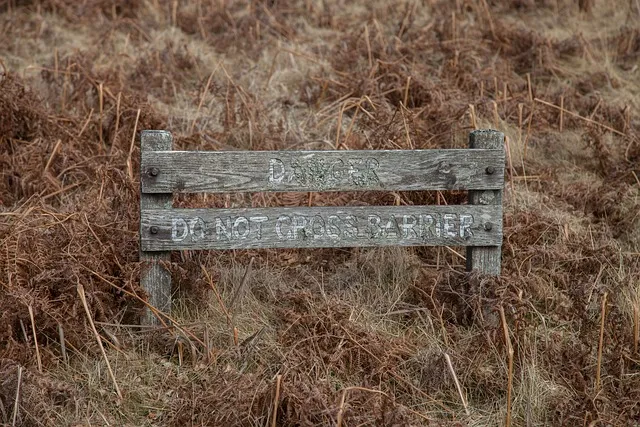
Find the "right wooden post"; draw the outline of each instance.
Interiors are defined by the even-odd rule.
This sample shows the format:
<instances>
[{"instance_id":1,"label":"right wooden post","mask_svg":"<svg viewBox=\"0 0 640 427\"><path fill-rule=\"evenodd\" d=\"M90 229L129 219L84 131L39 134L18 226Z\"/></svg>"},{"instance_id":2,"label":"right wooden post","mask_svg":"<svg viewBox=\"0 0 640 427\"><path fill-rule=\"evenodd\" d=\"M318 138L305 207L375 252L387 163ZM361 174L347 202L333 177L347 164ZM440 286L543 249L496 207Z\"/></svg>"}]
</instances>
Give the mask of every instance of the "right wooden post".
<instances>
[{"instance_id":1,"label":"right wooden post","mask_svg":"<svg viewBox=\"0 0 640 427\"><path fill-rule=\"evenodd\" d=\"M490 247L467 247L466 259L467 271L477 271L483 274L499 276L501 271L501 246L492 246ZM504 133L493 130L475 130L470 133L469 138L469 148L474 149L500 149L504 150ZM473 191L469 191L469 204L480 205L497 205L502 206L503 196L503 190L477 190ZM486 223L482 225L488 232L492 228L497 229L496 224ZM488 174L499 173L489 166L484 172Z\"/></svg>"}]
</instances>

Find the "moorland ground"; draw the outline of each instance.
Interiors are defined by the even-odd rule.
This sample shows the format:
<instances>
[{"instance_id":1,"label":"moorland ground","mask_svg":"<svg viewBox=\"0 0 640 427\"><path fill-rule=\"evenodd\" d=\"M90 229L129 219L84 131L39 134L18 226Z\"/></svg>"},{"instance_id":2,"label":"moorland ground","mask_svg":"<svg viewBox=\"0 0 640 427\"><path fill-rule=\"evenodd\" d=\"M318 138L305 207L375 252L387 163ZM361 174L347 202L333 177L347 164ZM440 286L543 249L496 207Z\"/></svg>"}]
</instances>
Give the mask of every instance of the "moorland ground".
<instances>
[{"instance_id":1,"label":"moorland ground","mask_svg":"<svg viewBox=\"0 0 640 427\"><path fill-rule=\"evenodd\" d=\"M637 425L640 421L640 356L638 352L640 289L640 6L637 1L497 0L248 1L0 0L0 422L9 425L282 425L463 425L490 426L502 424L509 413L513 425ZM175 327L154 330L132 327L146 297L138 282L139 134L142 129L170 129L177 149L200 150L463 148L470 129L491 127L506 133L507 161L504 212L503 275L497 279L465 275L463 248L266 250L175 252L170 267L176 288ZM176 207L199 207L464 203L463 192L195 195L176 197ZM88 320L87 310L106 350L103 356ZM246 281L242 280L251 257L255 259Z\"/></svg>"}]
</instances>

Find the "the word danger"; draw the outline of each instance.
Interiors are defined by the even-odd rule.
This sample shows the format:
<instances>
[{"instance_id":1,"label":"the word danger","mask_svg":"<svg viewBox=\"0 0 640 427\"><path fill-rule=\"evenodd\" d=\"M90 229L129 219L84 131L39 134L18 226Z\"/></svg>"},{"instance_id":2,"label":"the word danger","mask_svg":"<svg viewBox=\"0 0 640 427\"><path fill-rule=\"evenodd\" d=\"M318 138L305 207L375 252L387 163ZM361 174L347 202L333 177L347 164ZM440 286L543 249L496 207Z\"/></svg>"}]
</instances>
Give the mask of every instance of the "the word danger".
<instances>
[{"instance_id":1,"label":"the word danger","mask_svg":"<svg viewBox=\"0 0 640 427\"><path fill-rule=\"evenodd\" d=\"M268 181L270 185L276 186L281 183L295 183L305 186L321 187L347 183L359 186L378 184L380 180L376 173L379 166L378 160L374 158L329 159L313 157L309 159L298 159L286 162L277 158L270 158L268 172Z\"/></svg>"},{"instance_id":2,"label":"the word danger","mask_svg":"<svg viewBox=\"0 0 640 427\"><path fill-rule=\"evenodd\" d=\"M299 215L282 215L271 219L265 216L257 216L217 217L207 223L198 217L188 219L172 218L171 238L173 242L180 242L188 238L195 242L205 239L212 239L216 241L263 240L295 240L320 239L343 240L366 239L389 239L398 240L407 239L428 240L434 238L470 239L473 235L472 227L475 221L471 214L443 214L391 215L386 217L375 214L363 215L315 215L311 216Z\"/></svg>"}]
</instances>

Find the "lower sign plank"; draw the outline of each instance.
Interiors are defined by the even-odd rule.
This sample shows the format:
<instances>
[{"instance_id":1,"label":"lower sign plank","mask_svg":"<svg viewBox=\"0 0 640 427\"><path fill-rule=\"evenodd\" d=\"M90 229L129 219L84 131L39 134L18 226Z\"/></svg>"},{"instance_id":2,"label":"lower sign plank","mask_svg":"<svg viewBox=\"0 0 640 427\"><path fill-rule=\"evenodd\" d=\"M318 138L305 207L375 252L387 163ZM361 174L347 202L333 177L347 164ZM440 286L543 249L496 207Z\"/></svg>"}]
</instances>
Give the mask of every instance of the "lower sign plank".
<instances>
[{"instance_id":1,"label":"lower sign plank","mask_svg":"<svg viewBox=\"0 0 640 427\"><path fill-rule=\"evenodd\" d=\"M253 208L235 209L142 209L141 214L141 247L143 251L191 250L199 249L284 248L325 247L362 247L398 245L403 246L497 246L501 244L502 234L502 217L501 206L462 205L458 206L401 206L345 207Z\"/></svg>"}]
</instances>

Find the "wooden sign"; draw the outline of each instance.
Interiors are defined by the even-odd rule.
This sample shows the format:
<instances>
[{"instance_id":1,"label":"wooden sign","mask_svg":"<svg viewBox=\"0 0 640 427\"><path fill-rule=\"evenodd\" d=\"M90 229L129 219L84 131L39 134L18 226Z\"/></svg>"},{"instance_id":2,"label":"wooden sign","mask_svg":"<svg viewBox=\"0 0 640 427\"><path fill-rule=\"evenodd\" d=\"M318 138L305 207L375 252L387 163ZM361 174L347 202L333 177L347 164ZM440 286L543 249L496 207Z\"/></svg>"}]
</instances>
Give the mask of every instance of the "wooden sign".
<instances>
[{"instance_id":1,"label":"wooden sign","mask_svg":"<svg viewBox=\"0 0 640 427\"><path fill-rule=\"evenodd\" d=\"M141 139L141 199L140 226L141 260L146 261L141 281L149 296L149 303L163 312L170 309L171 277L160 263L170 260L170 250L184 250L398 246L467 246L467 269L494 275L500 275L500 256L502 237L502 190L504 183L504 134L494 131L475 131L470 134L470 149L432 150L282 151L210 152L171 151L172 137L167 131L143 131ZM426 206L298 207L226 209L172 209L172 193L177 192L338 191L371 190L405 191L414 190L463 190L470 190L468 205ZM157 318L148 311L143 322L156 324Z\"/></svg>"},{"instance_id":2,"label":"wooden sign","mask_svg":"<svg viewBox=\"0 0 640 427\"><path fill-rule=\"evenodd\" d=\"M143 193L206 192L317 191L387 190L392 191L427 190L474 190L501 189L503 185L504 163L504 151L497 149L482 150L453 149L449 150L369 150L347 151L301 151L193 152L177 151L143 152L141 167L143 174L141 180Z\"/></svg>"},{"instance_id":3,"label":"wooden sign","mask_svg":"<svg viewBox=\"0 0 640 427\"><path fill-rule=\"evenodd\" d=\"M321 247L414 246L496 246L501 244L501 209L497 206L471 206L419 206L271 208L231 209L160 209L143 211L141 219L141 243L143 251L158 251L196 249L284 248Z\"/></svg>"}]
</instances>

